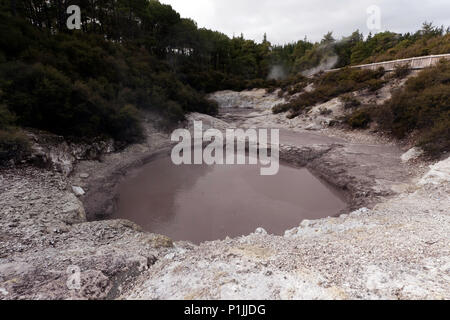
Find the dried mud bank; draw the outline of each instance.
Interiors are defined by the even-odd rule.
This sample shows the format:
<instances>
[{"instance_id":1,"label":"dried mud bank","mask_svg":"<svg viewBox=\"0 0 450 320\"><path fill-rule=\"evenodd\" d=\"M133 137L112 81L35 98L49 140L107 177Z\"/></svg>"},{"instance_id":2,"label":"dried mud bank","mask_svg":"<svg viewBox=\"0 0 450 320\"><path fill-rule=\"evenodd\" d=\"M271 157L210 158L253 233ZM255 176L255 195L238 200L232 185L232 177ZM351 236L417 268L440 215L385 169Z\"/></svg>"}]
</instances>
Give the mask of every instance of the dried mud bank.
<instances>
[{"instance_id":1,"label":"dried mud bank","mask_svg":"<svg viewBox=\"0 0 450 320\"><path fill-rule=\"evenodd\" d=\"M169 239L141 232L139 227L128 221L123 220L95 222L87 222L83 206L74 194L68 190L67 179L61 174L31 167L1 171L0 226L0 299L80 299L93 298L97 299L117 297L130 278L134 277L154 263L172 243ZM70 266L75 266L81 270L79 288L75 290L69 290L67 284L71 275Z\"/></svg>"},{"instance_id":2,"label":"dried mud bank","mask_svg":"<svg viewBox=\"0 0 450 320\"><path fill-rule=\"evenodd\" d=\"M281 128L281 157L298 166L306 166L326 180L348 191L352 209L359 209L338 217L301 222L281 236L269 235L259 227L255 233L237 238L203 243L198 246L185 242L173 242L164 236L144 232L135 224L122 220L87 221L86 210L94 215L107 214L114 199L114 189L126 173L171 149L169 138L153 127L151 118L145 122L147 141L119 152L103 155L100 160L86 160L77 162L71 175L30 167L3 169L0 174L0 299L225 299L246 298L269 299L450 299L450 159L443 160L430 168L417 160L405 161L404 150L392 143L379 143L370 132L345 132L328 128L319 112L291 121L279 115L272 115L266 104L273 105L276 96L268 96L262 91L254 91L244 97L253 109L222 108L220 119L193 113L190 119L203 120L207 127L225 128L230 126ZM71 285L74 266L80 269L80 286L74 289ZM341 112L341 106L336 102L328 102L334 113ZM74 186L81 188L85 194L78 197L74 195Z\"/></svg>"},{"instance_id":3,"label":"dried mud bank","mask_svg":"<svg viewBox=\"0 0 450 320\"><path fill-rule=\"evenodd\" d=\"M131 146L120 152L94 152L95 157L87 156L85 152L77 152L80 148L66 143L57 137L47 136L36 136L35 151L39 159L44 159L44 168L27 165L0 170L0 299L113 299L118 297L132 279L148 268L173 248L173 242L168 237L142 232L140 227L130 221L120 220L98 221L88 221L83 203L85 196L99 197L108 203L107 199L101 198L103 192L108 195L106 188L115 184L111 177L120 177L121 172L150 160L153 152L167 145L167 136L155 129L152 118L144 123L148 139L144 143ZM91 185L102 186L102 189L90 189ZM72 271L80 271L78 280ZM80 191L85 195L77 197L75 193ZM76 154L81 154L77 160Z\"/></svg>"}]
</instances>

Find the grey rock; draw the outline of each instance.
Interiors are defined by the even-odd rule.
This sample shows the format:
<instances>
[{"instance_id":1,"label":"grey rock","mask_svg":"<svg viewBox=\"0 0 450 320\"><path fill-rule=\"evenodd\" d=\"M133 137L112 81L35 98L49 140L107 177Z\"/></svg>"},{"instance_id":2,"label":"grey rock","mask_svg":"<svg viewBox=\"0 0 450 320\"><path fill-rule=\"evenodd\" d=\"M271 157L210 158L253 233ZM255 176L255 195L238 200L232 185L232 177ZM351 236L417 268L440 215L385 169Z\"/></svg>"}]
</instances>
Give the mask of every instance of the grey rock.
<instances>
[{"instance_id":1,"label":"grey rock","mask_svg":"<svg viewBox=\"0 0 450 320\"><path fill-rule=\"evenodd\" d=\"M255 234L266 235L267 233L267 232L264 228L260 227L255 230Z\"/></svg>"},{"instance_id":2,"label":"grey rock","mask_svg":"<svg viewBox=\"0 0 450 320\"><path fill-rule=\"evenodd\" d=\"M83 190L84 189L78 186L72 186L72 190L76 196L83 196L85 193L85 191Z\"/></svg>"}]
</instances>

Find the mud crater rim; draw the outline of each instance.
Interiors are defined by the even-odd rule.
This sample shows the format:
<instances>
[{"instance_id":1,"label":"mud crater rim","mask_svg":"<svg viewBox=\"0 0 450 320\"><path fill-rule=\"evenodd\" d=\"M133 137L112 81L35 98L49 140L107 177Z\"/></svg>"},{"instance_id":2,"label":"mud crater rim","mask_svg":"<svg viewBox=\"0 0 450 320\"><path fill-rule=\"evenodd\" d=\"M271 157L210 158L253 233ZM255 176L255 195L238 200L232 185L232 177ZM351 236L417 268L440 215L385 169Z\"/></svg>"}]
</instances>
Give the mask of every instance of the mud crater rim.
<instances>
[{"instance_id":1,"label":"mud crater rim","mask_svg":"<svg viewBox=\"0 0 450 320\"><path fill-rule=\"evenodd\" d=\"M348 198L346 190L335 187L306 166L301 166L283 158L282 154L280 154L280 169L289 173L297 173L299 176L308 177L309 181L314 181L315 188L320 185L329 191L328 196L332 196L333 200L338 207L330 211L320 213L317 215L292 213L296 216L296 220L286 221L286 218L281 218L286 223L276 223L275 229L265 223L251 222L247 224L247 228L239 231L233 232L226 231L217 233L217 229L212 235L190 236L183 231L179 234L172 232L175 230L170 227L170 223L162 228L151 226L137 219L135 214L132 215L123 213L123 189L125 184L130 183L130 179L142 178L143 174L147 167L152 167L158 162L170 160L167 152L157 153L157 154L148 161L123 172L121 178L116 182L115 194L112 205L112 212L106 216L100 217L95 217L91 220L103 220L122 219L129 220L135 223L147 232L164 235L176 241L188 241L197 244L204 242L218 240L222 240L228 237L232 238L247 235L254 232L257 228L262 227L270 234L279 235L283 235L285 231L297 227L304 219L313 220L331 217L336 217L348 211L349 205ZM181 170L189 168L194 171L199 171L213 172L217 169L225 172L234 168L241 174L245 171L259 170L257 165L235 165L231 166L223 165L214 165L210 166L202 165L186 165L178 166L172 165ZM200 227L196 224L190 228L195 228L192 233L197 233L209 228ZM178 220L175 224L179 231L186 226ZM186 200L188 194L195 197L195 193L188 192L179 198ZM215 208L214 212L223 212L223 208L227 206L222 204L222 211ZM211 208L217 205L216 203L210 203L207 207ZM175 207L181 200L176 200L171 202L175 203ZM268 179L255 174L256 181L258 176L262 179ZM172 193L176 193L175 188L171 188ZM196 219L197 223L206 219ZM149 193L157 196L154 190ZM300 205L294 201L293 205ZM243 174L248 176L249 172ZM285 178L287 174L282 174ZM282 213L286 215L286 210ZM207 185L209 183L202 181ZM261 192L267 192L267 189ZM216 197L215 201L219 200ZM183 213L186 214L186 209ZM138 218L141 215L137 214Z\"/></svg>"}]
</instances>

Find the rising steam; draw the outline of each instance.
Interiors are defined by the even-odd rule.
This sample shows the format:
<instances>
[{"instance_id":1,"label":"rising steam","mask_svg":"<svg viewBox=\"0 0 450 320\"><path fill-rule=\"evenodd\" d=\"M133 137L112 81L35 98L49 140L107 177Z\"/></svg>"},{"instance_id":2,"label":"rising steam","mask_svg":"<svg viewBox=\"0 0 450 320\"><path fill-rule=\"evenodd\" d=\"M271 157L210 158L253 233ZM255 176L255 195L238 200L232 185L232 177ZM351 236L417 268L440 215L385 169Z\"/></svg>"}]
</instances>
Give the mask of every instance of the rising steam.
<instances>
[{"instance_id":1,"label":"rising steam","mask_svg":"<svg viewBox=\"0 0 450 320\"><path fill-rule=\"evenodd\" d=\"M282 65L276 65L272 66L270 71L267 77L268 80L283 80L287 78L288 74L288 73Z\"/></svg>"},{"instance_id":2,"label":"rising steam","mask_svg":"<svg viewBox=\"0 0 450 320\"><path fill-rule=\"evenodd\" d=\"M303 71L302 74L304 76L311 76L319 72L331 69L336 65L339 59L338 56L334 54L335 55L329 56L327 56L322 59L319 65L313 68Z\"/></svg>"}]
</instances>

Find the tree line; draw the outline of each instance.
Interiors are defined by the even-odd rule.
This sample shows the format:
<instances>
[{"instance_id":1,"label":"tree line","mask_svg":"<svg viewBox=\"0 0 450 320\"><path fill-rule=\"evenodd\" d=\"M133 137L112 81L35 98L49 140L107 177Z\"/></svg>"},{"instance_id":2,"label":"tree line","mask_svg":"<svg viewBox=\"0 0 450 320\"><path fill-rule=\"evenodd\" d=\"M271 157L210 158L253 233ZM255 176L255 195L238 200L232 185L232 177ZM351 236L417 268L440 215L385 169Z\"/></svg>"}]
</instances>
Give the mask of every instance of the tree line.
<instances>
[{"instance_id":1,"label":"tree line","mask_svg":"<svg viewBox=\"0 0 450 320\"><path fill-rule=\"evenodd\" d=\"M358 31L337 41L329 31L318 43L305 39L283 45L272 45L266 34L261 42L246 39L243 35L231 38L220 32L198 27L195 21L180 16L171 6L152 0L0 0L0 125L4 137L8 130L17 133L18 127L38 128L73 138L107 136L126 144L142 138L139 120L141 109L159 112L165 120L162 126L168 126L184 119L184 113L195 111L212 114L217 113L217 106L205 98L207 93L225 89L240 90L258 87L274 88L293 85L303 79L302 75L323 65L340 67L352 64L418 55L450 52L449 30L426 23L417 33L400 35L389 31L365 37ZM72 5L81 7L81 30L67 30L67 8Z\"/></svg>"}]
</instances>

